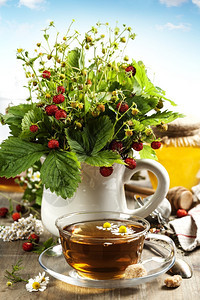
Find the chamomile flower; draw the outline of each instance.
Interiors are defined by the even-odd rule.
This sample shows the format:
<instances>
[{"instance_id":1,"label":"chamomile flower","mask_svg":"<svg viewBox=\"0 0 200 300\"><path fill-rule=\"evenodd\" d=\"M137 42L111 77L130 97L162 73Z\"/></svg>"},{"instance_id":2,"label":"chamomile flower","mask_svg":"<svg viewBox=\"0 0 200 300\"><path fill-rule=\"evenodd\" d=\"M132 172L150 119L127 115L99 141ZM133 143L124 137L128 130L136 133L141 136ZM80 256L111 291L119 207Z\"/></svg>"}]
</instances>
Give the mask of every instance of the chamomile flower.
<instances>
[{"instance_id":1,"label":"chamomile flower","mask_svg":"<svg viewBox=\"0 0 200 300\"><path fill-rule=\"evenodd\" d=\"M41 273L39 273L39 275L34 278L37 280L37 281L42 283L43 282L47 283L45 284L47 285L49 281L49 277L45 276L45 272Z\"/></svg>"},{"instance_id":2,"label":"chamomile flower","mask_svg":"<svg viewBox=\"0 0 200 300\"><path fill-rule=\"evenodd\" d=\"M35 279L31 278L28 280L28 284L27 282L26 287L27 291L32 292L40 291L44 291L46 288L46 283L44 282L40 282L36 280L38 279L34 278Z\"/></svg>"},{"instance_id":3,"label":"chamomile flower","mask_svg":"<svg viewBox=\"0 0 200 300\"><path fill-rule=\"evenodd\" d=\"M30 181L35 182L39 182L40 180L40 172L38 171L34 172L30 177Z\"/></svg>"},{"instance_id":4,"label":"chamomile flower","mask_svg":"<svg viewBox=\"0 0 200 300\"><path fill-rule=\"evenodd\" d=\"M43 291L45 290L47 285L49 281L49 277L45 277L45 272L41 273L39 273L39 275L33 278L29 279L27 285L26 283L26 287L27 291L31 292L38 291Z\"/></svg>"}]
</instances>

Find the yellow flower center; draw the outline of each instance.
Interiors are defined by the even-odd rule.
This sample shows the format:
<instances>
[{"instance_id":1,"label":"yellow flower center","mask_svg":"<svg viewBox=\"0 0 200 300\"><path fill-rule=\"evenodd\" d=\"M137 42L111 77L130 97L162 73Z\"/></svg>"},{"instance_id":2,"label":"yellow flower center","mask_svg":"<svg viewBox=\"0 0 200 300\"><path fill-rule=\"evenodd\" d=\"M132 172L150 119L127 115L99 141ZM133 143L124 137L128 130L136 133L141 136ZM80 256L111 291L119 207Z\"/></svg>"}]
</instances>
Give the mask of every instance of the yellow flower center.
<instances>
[{"instance_id":1,"label":"yellow flower center","mask_svg":"<svg viewBox=\"0 0 200 300\"><path fill-rule=\"evenodd\" d=\"M127 228L123 225L119 227L119 233L126 233L127 232Z\"/></svg>"},{"instance_id":2,"label":"yellow flower center","mask_svg":"<svg viewBox=\"0 0 200 300\"><path fill-rule=\"evenodd\" d=\"M40 283L38 282L34 282L32 285L33 289L37 289L36 290L40 288Z\"/></svg>"},{"instance_id":3,"label":"yellow flower center","mask_svg":"<svg viewBox=\"0 0 200 300\"><path fill-rule=\"evenodd\" d=\"M108 222L106 222L103 224L103 228L110 228L111 226L112 225Z\"/></svg>"},{"instance_id":4,"label":"yellow flower center","mask_svg":"<svg viewBox=\"0 0 200 300\"><path fill-rule=\"evenodd\" d=\"M45 282L46 281L44 276L41 281L41 282Z\"/></svg>"}]
</instances>

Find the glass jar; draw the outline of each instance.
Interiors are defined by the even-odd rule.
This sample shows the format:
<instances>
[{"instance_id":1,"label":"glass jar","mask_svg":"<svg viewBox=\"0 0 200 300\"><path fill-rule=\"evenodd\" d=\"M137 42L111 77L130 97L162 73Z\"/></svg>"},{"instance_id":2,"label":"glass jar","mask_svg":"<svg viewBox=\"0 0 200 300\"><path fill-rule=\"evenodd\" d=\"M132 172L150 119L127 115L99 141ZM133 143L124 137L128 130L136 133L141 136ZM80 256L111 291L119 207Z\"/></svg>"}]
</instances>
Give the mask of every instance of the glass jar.
<instances>
[{"instance_id":1,"label":"glass jar","mask_svg":"<svg viewBox=\"0 0 200 300\"><path fill-rule=\"evenodd\" d=\"M156 137L161 138L162 145L160 149L156 150L157 157L159 162L165 167L169 175L170 179L170 188L177 186L182 186L189 189L196 185L200 182L200 121L193 117L186 117L175 120L168 125L168 129L164 132L158 130L158 128L153 128ZM151 172L149 175L153 188L156 188L157 184L156 178Z\"/></svg>"}]
</instances>

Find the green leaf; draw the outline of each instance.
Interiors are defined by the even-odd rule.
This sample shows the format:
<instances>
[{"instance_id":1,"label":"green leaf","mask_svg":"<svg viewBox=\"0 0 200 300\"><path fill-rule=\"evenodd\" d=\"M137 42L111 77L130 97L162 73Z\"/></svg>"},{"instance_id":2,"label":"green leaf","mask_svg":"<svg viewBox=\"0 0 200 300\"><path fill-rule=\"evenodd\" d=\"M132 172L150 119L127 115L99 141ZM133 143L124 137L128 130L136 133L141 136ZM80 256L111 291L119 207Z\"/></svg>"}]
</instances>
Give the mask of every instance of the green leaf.
<instances>
[{"instance_id":1,"label":"green leaf","mask_svg":"<svg viewBox=\"0 0 200 300\"><path fill-rule=\"evenodd\" d=\"M21 104L17 106L13 106L8 109L8 113L3 117L5 124L8 124L11 131L11 133L13 136L17 136L20 134L21 130L21 123L24 116L27 112L33 108L33 105L31 104Z\"/></svg>"},{"instance_id":2,"label":"green leaf","mask_svg":"<svg viewBox=\"0 0 200 300\"><path fill-rule=\"evenodd\" d=\"M147 145L143 145L143 149L139 152L141 160L142 159L150 159L157 160L156 152L150 147L152 146Z\"/></svg>"},{"instance_id":3,"label":"green leaf","mask_svg":"<svg viewBox=\"0 0 200 300\"><path fill-rule=\"evenodd\" d=\"M21 124L22 128L22 133L20 134L20 138L25 139L31 139L35 137L37 135L42 133L41 130L38 132L34 133L30 131L30 126L39 122L40 120L40 124L43 125L41 122L43 119L43 113L41 108L38 108L36 107L32 110L31 110L25 114L23 119L22 120ZM39 128L41 127L38 124Z\"/></svg>"},{"instance_id":4,"label":"green leaf","mask_svg":"<svg viewBox=\"0 0 200 300\"><path fill-rule=\"evenodd\" d=\"M78 68L79 68L79 64L81 52L80 49L77 48L75 49L68 52L67 60L68 58L68 63L71 67Z\"/></svg>"},{"instance_id":5,"label":"green leaf","mask_svg":"<svg viewBox=\"0 0 200 300\"><path fill-rule=\"evenodd\" d=\"M36 192L35 203L40 206L41 206L42 200L43 190L42 186L43 187L42 185Z\"/></svg>"},{"instance_id":6,"label":"green leaf","mask_svg":"<svg viewBox=\"0 0 200 300\"><path fill-rule=\"evenodd\" d=\"M15 137L9 137L8 139L4 141L1 145L0 152L0 176L4 176L8 178L10 177L14 177L27 169L32 166L35 162L39 160L41 156L45 154L47 149L42 145L23 141L19 138Z\"/></svg>"},{"instance_id":7,"label":"green leaf","mask_svg":"<svg viewBox=\"0 0 200 300\"><path fill-rule=\"evenodd\" d=\"M42 182L46 188L50 188L51 192L55 192L63 198L68 198L72 197L78 186L78 184L81 180L80 173L80 165L75 154L70 152L61 152L52 150L45 160L41 168L41 176Z\"/></svg>"},{"instance_id":8,"label":"green leaf","mask_svg":"<svg viewBox=\"0 0 200 300\"><path fill-rule=\"evenodd\" d=\"M135 102L141 114L145 114L151 110L155 108L159 100L158 98L152 97L139 96L136 95L132 98L127 98L127 103L128 101L129 106L133 103L131 102Z\"/></svg>"},{"instance_id":9,"label":"green leaf","mask_svg":"<svg viewBox=\"0 0 200 300\"><path fill-rule=\"evenodd\" d=\"M93 166L110 166L114 163L123 163L119 154L115 152L107 150L102 150L108 142L113 136L113 126L108 116L101 116L103 117L96 118L89 121L84 128L83 131L76 131L72 129L66 130L66 135L72 151L76 153L77 156L81 162L85 162Z\"/></svg>"},{"instance_id":10,"label":"green leaf","mask_svg":"<svg viewBox=\"0 0 200 300\"><path fill-rule=\"evenodd\" d=\"M87 95L85 95L84 98L84 105L85 115L90 109L91 105L91 101Z\"/></svg>"},{"instance_id":11,"label":"green leaf","mask_svg":"<svg viewBox=\"0 0 200 300\"><path fill-rule=\"evenodd\" d=\"M77 156L81 162L85 161L86 157L87 157L87 153L89 153L90 149L89 141L87 138L87 136L85 130L82 131L70 129L66 129L65 132L70 146L73 152L75 152Z\"/></svg>"},{"instance_id":12,"label":"green leaf","mask_svg":"<svg viewBox=\"0 0 200 300\"><path fill-rule=\"evenodd\" d=\"M42 245L39 245L35 246L33 252L39 254L40 254L45 250L52 246L56 245L57 243L51 236L49 239L45 241Z\"/></svg>"},{"instance_id":13,"label":"green leaf","mask_svg":"<svg viewBox=\"0 0 200 300\"><path fill-rule=\"evenodd\" d=\"M184 117L184 115L179 113L165 110L166 111L160 112L158 112L150 116L146 116L144 120L141 121L142 124L146 126L148 125L150 126L157 125L161 123L161 121L164 121L165 123L169 123L180 117Z\"/></svg>"},{"instance_id":14,"label":"green leaf","mask_svg":"<svg viewBox=\"0 0 200 300\"><path fill-rule=\"evenodd\" d=\"M97 119L96 120L94 124L93 120L90 122L88 122L87 130L89 139L92 147L92 151L91 154L94 155L96 154L104 147L114 134L113 125L111 121L108 116L104 116Z\"/></svg>"},{"instance_id":15,"label":"green leaf","mask_svg":"<svg viewBox=\"0 0 200 300\"><path fill-rule=\"evenodd\" d=\"M75 131L71 129L66 130L68 141L72 150L73 151L79 155L83 155L84 154L88 156L96 155L100 150L102 150L109 140L112 138L113 134L113 125L111 121L108 116L101 116L103 117L96 118L89 121L88 122L85 126L82 132L80 131Z\"/></svg>"},{"instance_id":16,"label":"green leaf","mask_svg":"<svg viewBox=\"0 0 200 300\"><path fill-rule=\"evenodd\" d=\"M43 114L42 110L41 109L36 107L34 110L31 110L29 111L25 114L23 119L22 120L22 130L25 131L30 131L29 129L31 125L37 123L37 122L42 120Z\"/></svg>"},{"instance_id":17,"label":"green leaf","mask_svg":"<svg viewBox=\"0 0 200 300\"><path fill-rule=\"evenodd\" d=\"M85 161L88 164L94 166L100 166L98 167L104 166L108 167L113 165L114 163L123 164L125 164L124 163L121 158L119 154L118 153L113 151L105 150L106 151L102 151L92 156L88 156Z\"/></svg>"}]
</instances>

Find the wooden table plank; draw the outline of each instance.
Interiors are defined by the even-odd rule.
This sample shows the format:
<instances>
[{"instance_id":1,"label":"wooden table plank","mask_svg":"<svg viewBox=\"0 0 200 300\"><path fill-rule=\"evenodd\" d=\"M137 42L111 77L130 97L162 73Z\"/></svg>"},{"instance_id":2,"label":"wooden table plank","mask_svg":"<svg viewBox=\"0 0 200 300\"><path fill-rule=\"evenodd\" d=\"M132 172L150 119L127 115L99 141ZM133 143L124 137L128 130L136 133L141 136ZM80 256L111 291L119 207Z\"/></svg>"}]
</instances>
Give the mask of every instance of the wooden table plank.
<instances>
[{"instance_id":1,"label":"wooden table plank","mask_svg":"<svg viewBox=\"0 0 200 300\"><path fill-rule=\"evenodd\" d=\"M38 273L43 271L39 264L37 254L24 252L22 248L23 241L6 242L0 241L0 299L4 300L16 299L14 300L32 299L57 300L61 299L70 300L104 300L122 300L145 300L157 299L178 300L195 300L200 299L200 261L199 263L200 252L199 248L183 257L183 259L192 265L195 273L191 279L184 279L180 287L175 289L169 289L164 286L164 280L168 275L164 274L153 281L133 288L119 289L97 289L76 287L62 282L50 276L50 281L45 292L34 292L30 293L26 291L25 284L24 282L15 284L11 287L6 286L7 279L4 276L6 269L11 270L11 265L14 264L21 258L24 269L21 273L26 279L36 276ZM41 237L41 243L51 236L46 230L45 230ZM7 201L0 195L0 207L6 205ZM11 225L12 221L8 219L0 219L1 224L6 223ZM21 194L11 194L16 199L20 200ZM182 252L177 251L177 256L182 258Z\"/></svg>"}]
</instances>

